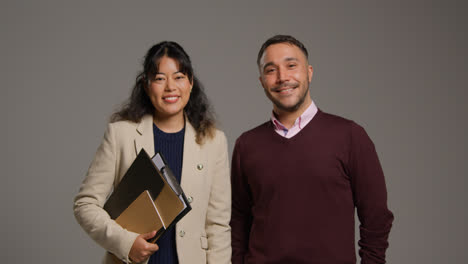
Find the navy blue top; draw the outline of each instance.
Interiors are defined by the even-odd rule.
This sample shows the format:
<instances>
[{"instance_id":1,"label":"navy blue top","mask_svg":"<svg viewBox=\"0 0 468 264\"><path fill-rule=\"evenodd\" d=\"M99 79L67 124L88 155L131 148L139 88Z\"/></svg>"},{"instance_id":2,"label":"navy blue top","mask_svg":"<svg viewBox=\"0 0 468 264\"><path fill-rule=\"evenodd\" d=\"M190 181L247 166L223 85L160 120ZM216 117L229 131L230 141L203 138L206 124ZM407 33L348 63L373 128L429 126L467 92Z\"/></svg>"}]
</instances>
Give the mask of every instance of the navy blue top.
<instances>
[{"instance_id":1,"label":"navy blue top","mask_svg":"<svg viewBox=\"0 0 468 264\"><path fill-rule=\"evenodd\" d=\"M161 130L155 125L153 123L154 145L155 153L160 152L164 157L177 180L180 184L181 178L183 155L183 151L185 128L178 132L174 133L166 133ZM169 229L158 239L156 243L159 247L159 250L157 251L150 257L149 264L178 264L178 258L176 249L175 232L174 226Z\"/></svg>"}]
</instances>

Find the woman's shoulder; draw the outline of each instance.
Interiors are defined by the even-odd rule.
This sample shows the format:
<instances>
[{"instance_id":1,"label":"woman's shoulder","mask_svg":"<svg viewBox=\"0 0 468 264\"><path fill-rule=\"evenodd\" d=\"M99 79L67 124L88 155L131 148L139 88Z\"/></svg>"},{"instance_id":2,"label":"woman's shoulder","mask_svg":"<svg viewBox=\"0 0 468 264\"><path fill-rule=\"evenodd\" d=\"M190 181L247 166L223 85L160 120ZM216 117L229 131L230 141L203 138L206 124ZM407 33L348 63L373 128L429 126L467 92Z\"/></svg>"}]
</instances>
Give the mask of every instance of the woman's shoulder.
<instances>
[{"instance_id":1,"label":"woman's shoulder","mask_svg":"<svg viewBox=\"0 0 468 264\"><path fill-rule=\"evenodd\" d=\"M224 138L226 137L224 131L220 129L215 127L214 130L213 134L213 138Z\"/></svg>"},{"instance_id":2,"label":"woman's shoulder","mask_svg":"<svg viewBox=\"0 0 468 264\"><path fill-rule=\"evenodd\" d=\"M138 123L126 120L122 120L120 121L112 122L108 123L107 130L114 133L119 134L127 134L136 131L137 127L138 127Z\"/></svg>"},{"instance_id":3,"label":"woman's shoulder","mask_svg":"<svg viewBox=\"0 0 468 264\"><path fill-rule=\"evenodd\" d=\"M217 128L213 128L213 130L211 136L207 136L205 143L206 144L217 146L222 146L226 144L227 144L227 139L225 133L221 129Z\"/></svg>"},{"instance_id":4,"label":"woman's shoulder","mask_svg":"<svg viewBox=\"0 0 468 264\"><path fill-rule=\"evenodd\" d=\"M117 121L111 122L108 124L115 129L122 129L137 128L139 124L139 122L136 122L128 120L121 120Z\"/></svg>"},{"instance_id":5,"label":"woman's shoulder","mask_svg":"<svg viewBox=\"0 0 468 264\"><path fill-rule=\"evenodd\" d=\"M108 125L108 130L114 131L119 134L127 135L131 135L135 133L138 133L138 131L145 130L148 125L147 123L153 123L149 121L148 121L146 116L143 116L141 120L136 122L134 121L129 120L125 120L111 121ZM151 119L152 121L152 118L148 118Z\"/></svg>"}]
</instances>

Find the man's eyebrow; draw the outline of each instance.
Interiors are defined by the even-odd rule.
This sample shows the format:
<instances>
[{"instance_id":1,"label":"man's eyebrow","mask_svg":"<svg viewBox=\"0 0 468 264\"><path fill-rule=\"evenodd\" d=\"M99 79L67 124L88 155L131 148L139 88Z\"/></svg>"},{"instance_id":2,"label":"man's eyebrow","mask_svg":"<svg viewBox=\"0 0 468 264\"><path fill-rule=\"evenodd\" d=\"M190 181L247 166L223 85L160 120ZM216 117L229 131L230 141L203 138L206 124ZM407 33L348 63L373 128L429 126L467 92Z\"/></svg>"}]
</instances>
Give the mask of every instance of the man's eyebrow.
<instances>
[{"instance_id":1,"label":"man's eyebrow","mask_svg":"<svg viewBox=\"0 0 468 264\"><path fill-rule=\"evenodd\" d=\"M294 57L288 57L284 60L287 61L300 61L296 58Z\"/></svg>"},{"instance_id":2,"label":"man's eyebrow","mask_svg":"<svg viewBox=\"0 0 468 264\"><path fill-rule=\"evenodd\" d=\"M274 63L272 62L267 62L267 63L263 65L263 70L264 70L268 67L274 65Z\"/></svg>"},{"instance_id":3,"label":"man's eyebrow","mask_svg":"<svg viewBox=\"0 0 468 264\"><path fill-rule=\"evenodd\" d=\"M287 62L294 61L298 61L300 60L294 57L288 57L283 60ZM271 66L275 64L272 62L266 62L268 63L264 64L263 69L264 70L269 66Z\"/></svg>"}]
</instances>

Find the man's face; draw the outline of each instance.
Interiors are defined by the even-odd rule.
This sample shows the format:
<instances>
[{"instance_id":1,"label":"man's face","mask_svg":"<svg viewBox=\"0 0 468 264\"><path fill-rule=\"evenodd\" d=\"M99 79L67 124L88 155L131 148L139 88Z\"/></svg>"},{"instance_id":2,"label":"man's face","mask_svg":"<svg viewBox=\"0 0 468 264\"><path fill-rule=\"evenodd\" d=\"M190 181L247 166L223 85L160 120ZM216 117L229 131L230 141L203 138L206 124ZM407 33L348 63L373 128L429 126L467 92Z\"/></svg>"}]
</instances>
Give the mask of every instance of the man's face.
<instances>
[{"instance_id":1,"label":"man's face","mask_svg":"<svg viewBox=\"0 0 468 264\"><path fill-rule=\"evenodd\" d=\"M284 111L288 112L303 111L310 104L311 100L309 93L309 84L312 78L313 71L312 66L308 65L307 59L302 51L297 46L287 43L278 43L270 46L266 49L260 61L260 81L268 98L273 102L275 111Z\"/></svg>"}]
</instances>

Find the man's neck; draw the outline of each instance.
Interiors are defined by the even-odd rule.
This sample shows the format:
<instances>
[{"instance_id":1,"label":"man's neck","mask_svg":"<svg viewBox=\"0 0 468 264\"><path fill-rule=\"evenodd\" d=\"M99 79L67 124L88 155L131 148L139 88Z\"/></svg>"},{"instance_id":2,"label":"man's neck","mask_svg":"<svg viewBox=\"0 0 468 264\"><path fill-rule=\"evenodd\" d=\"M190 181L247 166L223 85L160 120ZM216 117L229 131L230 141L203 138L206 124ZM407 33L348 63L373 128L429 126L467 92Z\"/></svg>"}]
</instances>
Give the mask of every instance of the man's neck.
<instances>
[{"instance_id":1,"label":"man's neck","mask_svg":"<svg viewBox=\"0 0 468 264\"><path fill-rule=\"evenodd\" d=\"M277 119L281 122L282 125L289 129L293 126L295 122L304 112L311 104L312 102L311 100L307 100L309 101L303 103L297 110L293 111L286 111L279 109L275 106L274 105L274 110L273 110L275 114Z\"/></svg>"}]
</instances>

